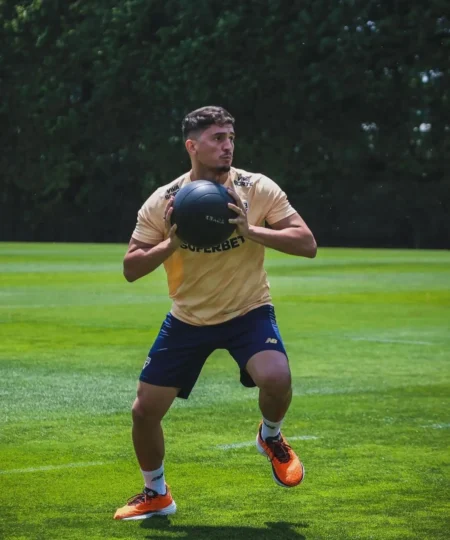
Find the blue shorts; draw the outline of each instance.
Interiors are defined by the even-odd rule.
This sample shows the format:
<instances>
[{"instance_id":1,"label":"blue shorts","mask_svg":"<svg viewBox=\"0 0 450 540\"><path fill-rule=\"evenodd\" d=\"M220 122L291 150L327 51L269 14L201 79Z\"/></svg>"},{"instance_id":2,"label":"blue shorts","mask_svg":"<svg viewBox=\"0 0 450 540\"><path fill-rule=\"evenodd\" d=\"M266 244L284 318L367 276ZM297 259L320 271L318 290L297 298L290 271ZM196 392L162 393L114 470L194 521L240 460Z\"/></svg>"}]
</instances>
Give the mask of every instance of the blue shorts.
<instances>
[{"instance_id":1,"label":"blue shorts","mask_svg":"<svg viewBox=\"0 0 450 540\"><path fill-rule=\"evenodd\" d=\"M283 353L287 356L277 325L274 309L272 305L265 305L251 311L244 315L220 324L205 326L196 326L185 323L168 314L150 351L140 376L140 381L159 386L181 388L178 397L187 399L195 384L206 360L217 349L226 349L238 364L241 373L240 380L243 385L249 387L256 386L245 368L248 361L254 354L266 350L275 350Z\"/></svg>"}]
</instances>

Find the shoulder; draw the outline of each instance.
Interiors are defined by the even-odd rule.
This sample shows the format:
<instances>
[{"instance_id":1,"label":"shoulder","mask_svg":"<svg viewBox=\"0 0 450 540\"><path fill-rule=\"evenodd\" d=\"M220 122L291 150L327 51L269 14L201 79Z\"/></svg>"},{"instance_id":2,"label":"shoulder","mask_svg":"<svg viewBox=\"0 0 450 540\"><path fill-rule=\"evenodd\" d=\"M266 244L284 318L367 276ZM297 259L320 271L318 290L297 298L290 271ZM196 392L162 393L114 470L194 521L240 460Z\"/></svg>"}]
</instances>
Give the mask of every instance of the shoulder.
<instances>
[{"instance_id":1,"label":"shoulder","mask_svg":"<svg viewBox=\"0 0 450 540\"><path fill-rule=\"evenodd\" d=\"M186 181L188 177L189 173L185 173L169 183L159 187L150 195L144 203L142 207L155 209L161 206L164 207L170 197L175 195L181 188Z\"/></svg>"},{"instance_id":2,"label":"shoulder","mask_svg":"<svg viewBox=\"0 0 450 540\"><path fill-rule=\"evenodd\" d=\"M240 187L253 188L255 193L264 194L275 194L281 191L281 189L276 182L264 174L257 172L251 172L241 169L234 169L235 173L235 177L233 181L234 185Z\"/></svg>"},{"instance_id":3,"label":"shoulder","mask_svg":"<svg viewBox=\"0 0 450 540\"><path fill-rule=\"evenodd\" d=\"M234 177L233 178L233 184L238 187L252 187L258 183L262 175L259 173L255 173L251 172L241 169L233 168Z\"/></svg>"}]
</instances>

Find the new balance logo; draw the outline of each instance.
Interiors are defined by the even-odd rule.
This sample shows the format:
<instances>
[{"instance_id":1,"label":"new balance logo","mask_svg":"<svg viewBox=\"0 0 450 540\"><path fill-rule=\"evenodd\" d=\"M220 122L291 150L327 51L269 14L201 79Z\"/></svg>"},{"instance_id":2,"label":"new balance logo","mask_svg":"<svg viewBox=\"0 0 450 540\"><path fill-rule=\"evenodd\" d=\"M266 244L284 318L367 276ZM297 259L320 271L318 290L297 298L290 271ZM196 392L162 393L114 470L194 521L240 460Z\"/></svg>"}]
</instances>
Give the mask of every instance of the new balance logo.
<instances>
[{"instance_id":1,"label":"new balance logo","mask_svg":"<svg viewBox=\"0 0 450 540\"><path fill-rule=\"evenodd\" d=\"M268 338L265 343L276 344L278 343L278 340L273 338Z\"/></svg>"}]
</instances>

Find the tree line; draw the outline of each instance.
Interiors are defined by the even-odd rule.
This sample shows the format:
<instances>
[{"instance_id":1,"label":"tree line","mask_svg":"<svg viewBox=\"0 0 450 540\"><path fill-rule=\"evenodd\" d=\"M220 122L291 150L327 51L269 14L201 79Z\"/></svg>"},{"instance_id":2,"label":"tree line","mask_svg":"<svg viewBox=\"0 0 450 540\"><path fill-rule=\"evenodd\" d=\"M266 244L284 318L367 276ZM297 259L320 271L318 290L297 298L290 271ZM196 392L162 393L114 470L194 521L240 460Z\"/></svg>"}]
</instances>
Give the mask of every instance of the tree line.
<instances>
[{"instance_id":1,"label":"tree line","mask_svg":"<svg viewBox=\"0 0 450 540\"><path fill-rule=\"evenodd\" d=\"M127 241L134 227L138 208L155 188L174 179L190 167L181 137L181 121L186 112L210 104L225 106L236 118L235 166L270 176L284 188L293 204L314 231L320 245L440 248L449 247L450 164L450 23L447 0L412 1L340 0L335 2L292 0L196 0L124 0L114 3L104 0L31 0L18 2L0 0L0 240L115 242Z\"/></svg>"}]
</instances>

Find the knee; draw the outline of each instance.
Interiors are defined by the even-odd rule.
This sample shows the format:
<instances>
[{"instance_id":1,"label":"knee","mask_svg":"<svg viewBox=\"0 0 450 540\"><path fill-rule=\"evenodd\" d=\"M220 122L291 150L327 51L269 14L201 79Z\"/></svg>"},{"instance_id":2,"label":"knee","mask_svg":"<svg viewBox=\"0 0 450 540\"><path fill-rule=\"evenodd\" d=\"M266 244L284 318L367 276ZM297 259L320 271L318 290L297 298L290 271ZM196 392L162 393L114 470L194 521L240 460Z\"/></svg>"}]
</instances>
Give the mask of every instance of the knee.
<instances>
[{"instance_id":1,"label":"knee","mask_svg":"<svg viewBox=\"0 0 450 540\"><path fill-rule=\"evenodd\" d=\"M145 408L139 399L140 398L136 398L133 404L131 412L132 413L132 417L134 422L141 420L143 420L146 416L146 412Z\"/></svg>"},{"instance_id":2,"label":"knee","mask_svg":"<svg viewBox=\"0 0 450 540\"><path fill-rule=\"evenodd\" d=\"M144 383L140 383L138 387L137 396L132 407L132 418L135 423L144 423L148 426L154 424L159 424L178 394L179 388L163 387L158 387Z\"/></svg>"},{"instance_id":3,"label":"knee","mask_svg":"<svg viewBox=\"0 0 450 540\"><path fill-rule=\"evenodd\" d=\"M269 394L284 394L290 392L291 388L291 375L289 369L273 370L268 370L261 374L258 378L257 384L259 388Z\"/></svg>"},{"instance_id":4,"label":"knee","mask_svg":"<svg viewBox=\"0 0 450 540\"><path fill-rule=\"evenodd\" d=\"M132 408L132 418L134 423L146 422L144 423L152 422L159 423L161 420L158 413L156 408L150 403L141 398L137 397L134 402Z\"/></svg>"}]
</instances>

